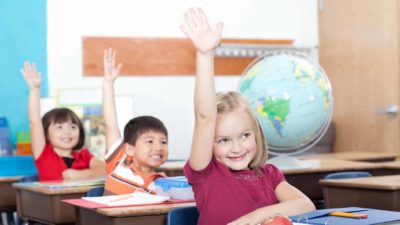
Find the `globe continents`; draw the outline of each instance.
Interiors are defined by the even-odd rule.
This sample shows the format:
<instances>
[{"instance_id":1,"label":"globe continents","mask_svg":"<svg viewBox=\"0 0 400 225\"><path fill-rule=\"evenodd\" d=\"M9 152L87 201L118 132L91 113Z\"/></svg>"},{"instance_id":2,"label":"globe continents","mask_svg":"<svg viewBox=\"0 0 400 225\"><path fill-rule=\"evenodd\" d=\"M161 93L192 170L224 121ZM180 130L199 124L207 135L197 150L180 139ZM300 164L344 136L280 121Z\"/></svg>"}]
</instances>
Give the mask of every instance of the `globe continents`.
<instances>
[{"instance_id":1,"label":"globe continents","mask_svg":"<svg viewBox=\"0 0 400 225\"><path fill-rule=\"evenodd\" d=\"M292 154L307 150L317 143L328 127L332 116L333 102L330 83L324 71L319 65L314 63L307 57L297 52L272 52L256 59L247 67L242 76L239 83L239 92L243 94L257 114L265 136L266 136L271 153L280 154Z\"/></svg>"}]
</instances>

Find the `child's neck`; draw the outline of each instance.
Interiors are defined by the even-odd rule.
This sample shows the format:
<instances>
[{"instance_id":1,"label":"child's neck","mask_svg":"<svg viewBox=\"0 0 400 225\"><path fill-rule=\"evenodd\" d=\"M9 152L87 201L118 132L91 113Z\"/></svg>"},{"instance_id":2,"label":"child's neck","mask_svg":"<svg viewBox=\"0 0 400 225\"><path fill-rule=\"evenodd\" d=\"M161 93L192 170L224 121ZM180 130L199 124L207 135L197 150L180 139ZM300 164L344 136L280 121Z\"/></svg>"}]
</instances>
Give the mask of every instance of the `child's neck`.
<instances>
[{"instance_id":1,"label":"child's neck","mask_svg":"<svg viewBox=\"0 0 400 225\"><path fill-rule=\"evenodd\" d=\"M154 168L140 165L141 164L134 163L134 165L135 165L137 169L141 171L144 177L148 177L153 175L157 173L156 172Z\"/></svg>"},{"instance_id":2,"label":"child's neck","mask_svg":"<svg viewBox=\"0 0 400 225\"><path fill-rule=\"evenodd\" d=\"M55 153L61 157L72 157L72 150L59 149L55 148L54 147L54 151L57 152Z\"/></svg>"}]
</instances>

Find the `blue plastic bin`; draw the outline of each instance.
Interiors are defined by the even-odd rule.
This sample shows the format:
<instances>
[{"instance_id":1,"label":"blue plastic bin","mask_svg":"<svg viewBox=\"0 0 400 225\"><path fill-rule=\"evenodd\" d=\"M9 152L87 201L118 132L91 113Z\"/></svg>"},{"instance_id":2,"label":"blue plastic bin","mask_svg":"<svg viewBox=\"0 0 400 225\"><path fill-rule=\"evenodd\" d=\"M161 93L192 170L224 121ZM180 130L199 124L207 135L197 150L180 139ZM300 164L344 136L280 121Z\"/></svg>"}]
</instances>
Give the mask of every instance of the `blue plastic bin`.
<instances>
[{"instance_id":1,"label":"blue plastic bin","mask_svg":"<svg viewBox=\"0 0 400 225\"><path fill-rule=\"evenodd\" d=\"M0 176L28 176L37 175L37 171L34 162L34 160L32 156L0 156Z\"/></svg>"},{"instance_id":2,"label":"blue plastic bin","mask_svg":"<svg viewBox=\"0 0 400 225\"><path fill-rule=\"evenodd\" d=\"M4 117L0 117L0 156L3 155L12 155L11 134L10 129L9 130L7 119Z\"/></svg>"},{"instance_id":3,"label":"blue plastic bin","mask_svg":"<svg viewBox=\"0 0 400 225\"><path fill-rule=\"evenodd\" d=\"M194 194L191 186L188 182L185 176L177 176L175 177L159 178L154 181L156 182L154 182L157 194L165 196L168 196L172 198L184 200L194 199Z\"/></svg>"}]
</instances>

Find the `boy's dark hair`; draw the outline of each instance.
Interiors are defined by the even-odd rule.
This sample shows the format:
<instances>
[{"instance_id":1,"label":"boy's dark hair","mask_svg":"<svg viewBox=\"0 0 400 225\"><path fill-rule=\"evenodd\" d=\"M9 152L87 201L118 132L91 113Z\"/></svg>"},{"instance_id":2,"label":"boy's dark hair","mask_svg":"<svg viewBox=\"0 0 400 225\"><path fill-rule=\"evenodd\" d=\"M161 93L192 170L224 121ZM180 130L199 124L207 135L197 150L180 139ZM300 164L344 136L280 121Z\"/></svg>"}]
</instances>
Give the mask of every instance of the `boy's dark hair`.
<instances>
[{"instance_id":1,"label":"boy's dark hair","mask_svg":"<svg viewBox=\"0 0 400 225\"><path fill-rule=\"evenodd\" d=\"M125 126L124 131L124 143L128 143L134 146L135 146L137 140L140 135L146 132L150 131L154 131L162 133L168 138L168 134L167 130L162 121L154 117L150 116L140 116L130 120Z\"/></svg>"},{"instance_id":2,"label":"boy's dark hair","mask_svg":"<svg viewBox=\"0 0 400 225\"><path fill-rule=\"evenodd\" d=\"M42 122L45 134L47 144L48 142L48 129L51 123L60 123L67 122L71 121L72 123L77 125L79 129L79 138L78 142L76 146L74 146L73 150L79 150L83 147L85 139L85 132L81 121L77 115L71 110L67 108L58 108L51 110L45 114L42 118Z\"/></svg>"}]
</instances>

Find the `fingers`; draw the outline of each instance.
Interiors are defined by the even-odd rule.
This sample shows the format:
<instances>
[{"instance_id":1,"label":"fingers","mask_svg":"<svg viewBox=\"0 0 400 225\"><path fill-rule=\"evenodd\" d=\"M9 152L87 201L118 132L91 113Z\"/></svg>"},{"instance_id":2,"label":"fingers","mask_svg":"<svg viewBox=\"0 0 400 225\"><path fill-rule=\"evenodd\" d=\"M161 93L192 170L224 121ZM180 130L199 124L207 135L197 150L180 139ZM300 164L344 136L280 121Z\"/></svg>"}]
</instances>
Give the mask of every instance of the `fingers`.
<instances>
[{"instance_id":1,"label":"fingers","mask_svg":"<svg viewBox=\"0 0 400 225\"><path fill-rule=\"evenodd\" d=\"M220 38L222 34L223 25L224 24L220 22L220 23L217 24L216 31L215 31L219 38Z\"/></svg>"},{"instance_id":2,"label":"fingers","mask_svg":"<svg viewBox=\"0 0 400 225\"><path fill-rule=\"evenodd\" d=\"M198 8L197 11L198 11L199 19L200 20L202 25L208 25L208 21L206 16L203 10L201 9L203 8Z\"/></svg>"},{"instance_id":3,"label":"fingers","mask_svg":"<svg viewBox=\"0 0 400 225\"><path fill-rule=\"evenodd\" d=\"M120 64L122 63L118 64L116 71L116 74L120 74L121 68L122 68L122 64Z\"/></svg>"},{"instance_id":4,"label":"fingers","mask_svg":"<svg viewBox=\"0 0 400 225\"><path fill-rule=\"evenodd\" d=\"M198 8L196 11L194 8L190 8L185 14L184 12L185 24L180 26L182 31L187 35L190 33L188 32L192 32L197 29L198 29L199 26L203 26L208 24L206 19L204 13L201 8Z\"/></svg>"}]
</instances>

